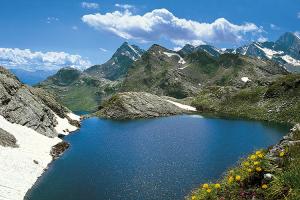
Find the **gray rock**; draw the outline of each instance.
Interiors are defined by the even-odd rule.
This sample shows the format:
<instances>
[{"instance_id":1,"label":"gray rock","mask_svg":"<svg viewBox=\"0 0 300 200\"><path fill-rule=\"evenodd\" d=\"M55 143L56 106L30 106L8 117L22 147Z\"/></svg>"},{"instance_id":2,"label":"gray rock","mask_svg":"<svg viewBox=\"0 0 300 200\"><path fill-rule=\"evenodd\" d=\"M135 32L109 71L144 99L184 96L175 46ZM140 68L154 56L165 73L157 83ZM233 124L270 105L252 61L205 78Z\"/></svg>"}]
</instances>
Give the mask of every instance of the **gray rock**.
<instances>
[{"instance_id":1,"label":"gray rock","mask_svg":"<svg viewBox=\"0 0 300 200\"><path fill-rule=\"evenodd\" d=\"M18 147L16 138L12 135L4 130L0 128L0 146L8 147L12 147L14 148Z\"/></svg>"},{"instance_id":2,"label":"gray rock","mask_svg":"<svg viewBox=\"0 0 300 200\"><path fill-rule=\"evenodd\" d=\"M32 88L20 83L18 79L7 70L0 66L0 115L12 123L16 123L33 129L40 133L49 137L56 137L58 134L54 128L57 124L54 113L64 118L67 109L63 107L59 104L50 96L44 91Z\"/></svg>"},{"instance_id":3,"label":"gray rock","mask_svg":"<svg viewBox=\"0 0 300 200\"><path fill-rule=\"evenodd\" d=\"M143 92L123 92L125 93L120 93L114 96L108 101L103 104L103 108L99 111L94 114L94 115L107 118L118 119L127 119L146 118L150 118L162 116L168 116L173 115L180 114L186 111L168 102L164 99L156 95L151 94Z\"/></svg>"}]
</instances>

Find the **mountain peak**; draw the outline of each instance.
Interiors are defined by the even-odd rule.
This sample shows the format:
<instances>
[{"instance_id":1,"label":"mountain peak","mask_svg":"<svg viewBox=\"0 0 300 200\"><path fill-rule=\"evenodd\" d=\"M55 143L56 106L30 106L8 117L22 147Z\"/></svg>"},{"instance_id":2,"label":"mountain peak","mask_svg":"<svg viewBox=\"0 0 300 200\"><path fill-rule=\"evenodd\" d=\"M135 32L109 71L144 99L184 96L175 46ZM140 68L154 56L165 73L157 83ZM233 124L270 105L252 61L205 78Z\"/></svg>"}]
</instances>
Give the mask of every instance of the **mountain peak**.
<instances>
[{"instance_id":1,"label":"mountain peak","mask_svg":"<svg viewBox=\"0 0 300 200\"><path fill-rule=\"evenodd\" d=\"M145 51L141 49L136 45L131 45L127 42L124 42L117 50L112 57L113 58L119 58L121 56L126 56L132 60L134 61L140 58L141 56L144 52Z\"/></svg>"}]
</instances>

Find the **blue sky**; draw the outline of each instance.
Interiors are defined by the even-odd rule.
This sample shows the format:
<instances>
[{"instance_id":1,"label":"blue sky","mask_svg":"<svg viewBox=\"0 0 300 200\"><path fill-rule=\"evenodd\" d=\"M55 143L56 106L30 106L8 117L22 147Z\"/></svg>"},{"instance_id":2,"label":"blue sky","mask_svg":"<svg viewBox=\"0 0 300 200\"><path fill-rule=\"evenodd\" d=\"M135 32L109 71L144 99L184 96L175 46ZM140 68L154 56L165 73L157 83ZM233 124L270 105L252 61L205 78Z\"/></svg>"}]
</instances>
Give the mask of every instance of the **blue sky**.
<instances>
[{"instance_id":1,"label":"blue sky","mask_svg":"<svg viewBox=\"0 0 300 200\"><path fill-rule=\"evenodd\" d=\"M0 13L0 23L1 29L0 48L9 48L29 49L31 53L37 51L42 53L33 57L37 60L43 59L44 52L65 52L64 56L59 54L53 56L61 56L57 66L67 58L67 64L75 62L81 64L80 58L90 61L82 64L96 64L105 62L124 41L136 44L146 49L154 43L158 43L171 49L180 47L185 43L199 44L205 42L220 47L235 47L256 40L275 40L283 33L287 31L295 32L300 30L300 0L228 0L224 1L216 0L186 0L182 1L176 0L159 0L119 1L97 0L85 1L72 0L1 0ZM49 61L48 66L52 63L53 55L47 54ZM82 57L71 57L76 54Z\"/></svg>"}]
</instances>

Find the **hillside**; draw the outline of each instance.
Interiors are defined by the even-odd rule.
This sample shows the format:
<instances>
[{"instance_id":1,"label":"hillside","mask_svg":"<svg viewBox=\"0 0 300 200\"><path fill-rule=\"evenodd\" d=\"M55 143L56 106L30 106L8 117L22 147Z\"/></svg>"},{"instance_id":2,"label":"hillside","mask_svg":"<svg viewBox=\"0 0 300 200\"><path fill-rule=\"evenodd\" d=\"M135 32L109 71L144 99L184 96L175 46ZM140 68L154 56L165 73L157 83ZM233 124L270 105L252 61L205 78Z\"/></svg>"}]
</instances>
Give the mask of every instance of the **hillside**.
<instances>
[{"instance_id":1,"label":"hillside","mask_svg":"<svg viewBox=\"0 0 300 200\"><path fill-rule=\"evenodd\" d=\"M250 119L271 121L294 124L300 122L300 118L299 114L300 110L300 74L292 74L290 75L282 76L273 81L269 85L252 87L240 89L230 86L213 86L205 88L200 92L192 103L192 105L196 107L198 111L205 113L212 113L221 116L229 116L241 118L246 118Z\"/></svg>"},{"instance_id":2,"label":"hillside","mask_svg":"<svg viewBox=\"0 0 300 200\"><path fill-rule=\"evenodd\" d=\"M141 59L135 62L129 71L122 85L122 91L145 91L160 95L165 95L177 98L183 98L194 95L203 87L209 85L218 85L223 86L230 85L238 87L242 87L246 84L256 85L263 84L271 79L274 75L287 74L286 70L280 66L270 61L265 61L255 58L234 54L222 54L217 57L212 56L205 52L196 51L181 57L179 53L174 52L157 45L153 45L141 58Z\"/></svg>"},{"instance_id":3,"label":"hillside","mask_svg":"<svg viewBox=\"0 0 300 200\"><path fill-rule=\"evenodd\" d=\"M108 98L118 90L119 84L118 82L114 82L106 79L94 77L87 74L78 70L70 68L63 68L54 75L50 77L46 80L37 85L38 88L42 88L53 94L57 99L61 103L66 106L73 111L95 111L102 100Z\"/></svg>"},{"instance_id":4,"label":"hillside","mask_svg":"<svg viewBox=\"0 0 300 200\"><path fill-rule=\"evenodd\" d=\"M49 163L66 149L68 145L57 137L60 135L65 135L77 129L80 125L79 116L74 115L71 111L54 100L54 97L43 90L33 88L23 84L12 74L7 70L0 66L0 159L0 166L1 172L0 187L0 197L7 199L14 199L19 200L23 199L28 189L30 189L37 179L44 171ZM63 147L59 150L54 146L58 144Z\"/></svg>"}]
</instances>

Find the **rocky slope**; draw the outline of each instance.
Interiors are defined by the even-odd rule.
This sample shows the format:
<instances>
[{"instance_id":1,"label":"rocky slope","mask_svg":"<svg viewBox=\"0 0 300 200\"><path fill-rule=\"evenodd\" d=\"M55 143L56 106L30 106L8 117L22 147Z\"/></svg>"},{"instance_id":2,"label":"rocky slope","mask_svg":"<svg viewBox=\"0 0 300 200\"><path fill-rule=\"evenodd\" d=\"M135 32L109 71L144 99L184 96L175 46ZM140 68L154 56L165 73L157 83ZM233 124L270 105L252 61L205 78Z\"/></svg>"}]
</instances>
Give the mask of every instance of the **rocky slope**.
<instances>
[{"instance_id":1,"label":"rocky slope","mask_svg":"<svg viewBox=\"0 0 300 200\"><path fill-rule=\"evenodd\" d=\"M123 77L127 74L128 69L131 67L132 63L140 58L144 52L145 51L139 48L139 47L135 45L131 45L126 42L124 42L117 50L109 60L105 63L100 65L96 65L91 67L84 71L88 74L95 77L101 78L105 78L111 80L116 80Z\"/></svg>"},{"instance_id":2,"label":"rocky slope","mask_svg":"<svg viewBox=\"0 0 300 200\"><path fill-rule=\"evenodd\" d=\"M222 86L229 85L238 87L242 87L249 84L254 85L264 84L277 75L283 74L287 74L287 71L282 67L270 61L264 61L259 59L236 54L221 54L217 57L212 56L205 52L193 52L182 57L179 53L168 50L158 45L153 45L139 60L135 62L128 72L121 89L123 91L144 91L160 95L165 95L177 98L183 98L197 94L202 87L209 85L220 85Z\"/></svg>"},{"instance_id":3,"label":"rocky slope","mask_svg":"<svg viewBox=\"0 0 300 200\"><path fill-rule=\"evenodd\" d=\"M97 112L93 114L97 116L102 117L114 119L127 119L146 118L150 118L162 116L167 116L179 114L189 112L187 107L184 107L185 105L180 104L159 96L143 92L127 92L123 93L120 93L114 96L109 100L103 103L101 109Z\"/></svg>"},{"instance_id":4,"label":"rocky slope","mask_svg":"<svg viewBox=\"0 0 300 200\"><path fill-rule=\"evenodd\" d=\"M232 86L214 86L203 88L193 102L192 105L196 107L199 112L206 113L211 113L222 116L228 116L260 120L273 121L287 123L295 123L300 122L300 74L292 74L279 77L267 85L248 87L240 89Z\"/></svg>"},{"instance_id":5,"label":"rocky slope","mask_svg":"<svg viewBox=\"0 0 300 200\"><path fill-rule=\"evenodd\" d=\"M32 88L23 84L13 75L7 70L0 66L0 169L1 173L0 186L0 198L20 200L23 199L28 189L30 189L37 179L44 171L53 158L50 154L51 151L55 151L55 145L63 141L57 137L60 134L66 134L77 129L80 125L79 121L79 117L71 113L71 111L57 103L51 95L40 89Z\"/></svg>"}]
</instances>

